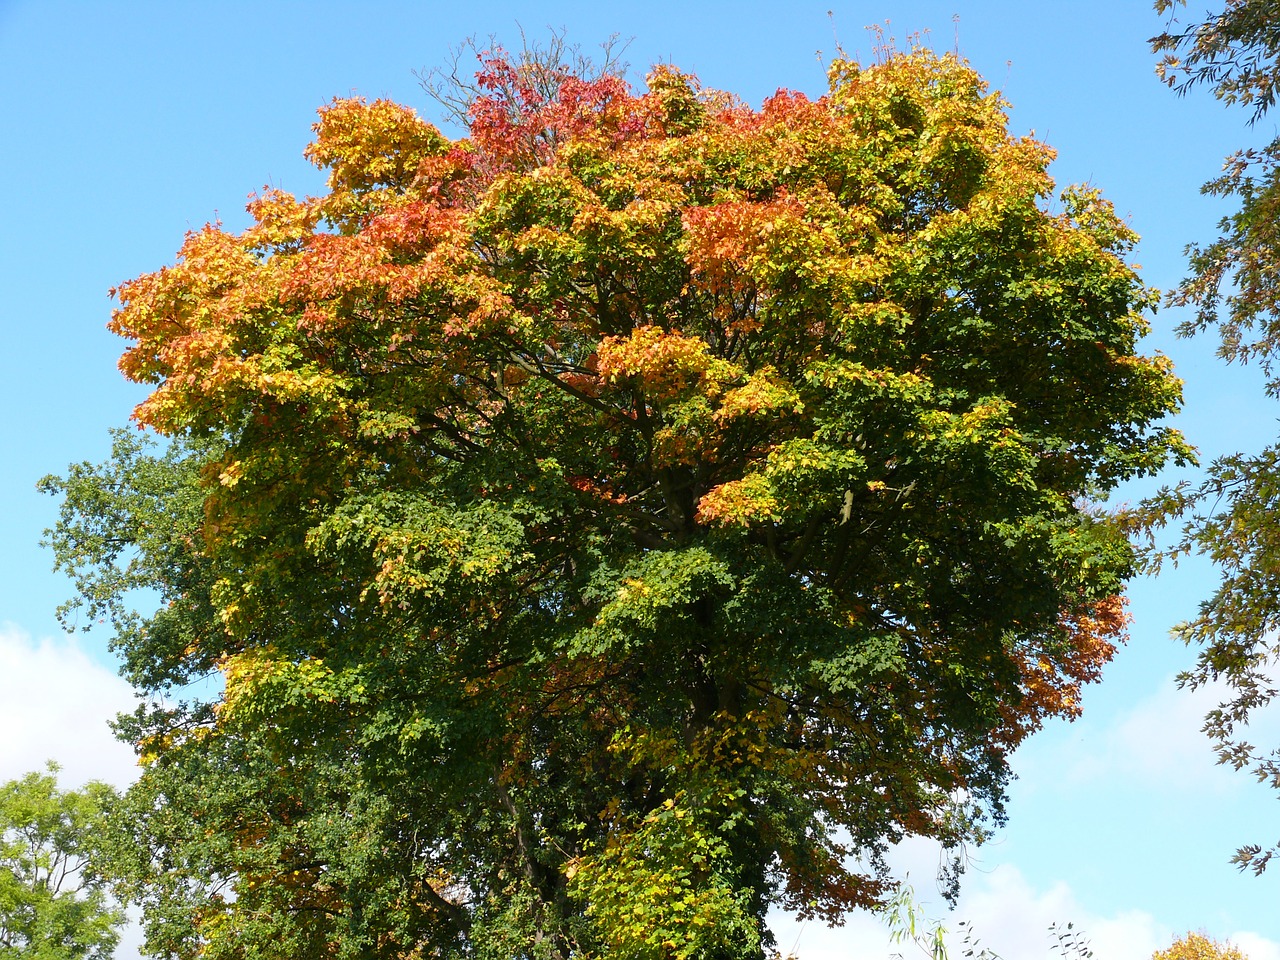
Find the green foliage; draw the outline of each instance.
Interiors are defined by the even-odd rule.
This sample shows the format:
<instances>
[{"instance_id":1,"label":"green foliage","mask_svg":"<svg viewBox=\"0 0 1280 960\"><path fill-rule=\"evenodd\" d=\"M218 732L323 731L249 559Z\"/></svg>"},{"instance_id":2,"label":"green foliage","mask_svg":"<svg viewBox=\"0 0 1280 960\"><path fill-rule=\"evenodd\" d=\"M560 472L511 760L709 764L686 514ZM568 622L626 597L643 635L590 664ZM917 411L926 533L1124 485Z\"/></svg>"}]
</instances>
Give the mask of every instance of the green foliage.
<instances>
[{"instance_id":1,"label":"green foliage","mask_svg":"<svg viewBox=\"0 0 1280 960\"><path fill-rule=\"evenodd\" d=\"M211 587L207 560L199 546L204 496L198 482L200 467L211 451L207 446L172 443L156 456L153 442L135 430L113 430L111 459L99 467L86 462L71 466L65 477L46 476L38 486L43 492L62 498L60 523L46 534L46 545L54 549L57 568L73 581L76 596L59 610L59 617L67 627L88 630L96 622L106 622L114 632L113 648L125 657L125 676L141 690L168 690L214 670L212 657L195 653L210 648L209 635L217 631L217 615L209 602ZM133 604L141 591L157 591L161 609L144 621Z\"/></svg>"},{"instance_id":2,"label":"green foliage","mask_svg":"<svg viewBox=\"0 0 1280 960\"><path fill-rule=\"evenodd\" d=\"M665 801L661 807L649 814L633 832L612 835L599 852L590 852L570 867L570 893L586 904L586 912L600 931L603 955L624 960L689 960L693 958L731 958L759 955L761 935L751 906L755 895L751 889L735 889L733 851L725 835L734 832L741 813L730 812L737 797L710 809L695 807L683 796Z\"/></svg>"},{"instance_id":3,"label":"green foliage","mask_svg":"<svg viewBox=\"0 0 1280 960\"><path fill-rule=\"evenodd\" d=\"M117 794L108 785L93 781L80 790L58 790L56 777L59 767L50 762L46 773L33 773L0 785L0 957L4 960L107 960L118 942L117 928L124 922L124 913L113 902L95 861L104 819Z\"/></svg>"},{"instance_id":4,"label":"green foliage","mask_svg":"<svg viewBox=\"0 0 1280 960\"><path fill-rule=\"evenodd\" d=\"M1250 744L1243 733L1251 717L1271 703L1277 693L1272 679L1280 656L1280 525L1275 521L1280 509L1280 446L1272 444L1258 452L1224 456L1209 466L1206 481L1167 488L1143 505L1147 520L1182 523L1176 542L1153 565L1193 552L1208 555L1222 572L1218 589L1200 605L1197 617L1175 629L1178 637L1201 648L1196 666L1179 679L1192 689L1221 680L1231 691L1229 698L1207 716L1205 730L1215 740L1220 762L1251 771L1259 780L1280 788L1280 749ZM1219 338L1218 355L1228 362L1256 362L1266 376L1268 397L1280 397L1280 374L1275 365L1280 353L1280 228L1280 141L1279 137L1261 148L1241 151L1227 158L1223 174L1205 185L1203 193L1237 200L1237 210L1219 222L1220 237L1206 246L1189 246L1190 274L1170 297L1170 304L1194 308L1194 316L1178 328L1187 337L1216 327ZM1152 40L1156 51L1167 51L1160 70L1182 90L1199 83L1209 84L1223 102L1251 107L1255 122L1272 107L1280 71L1280 7L1271 0L1230 0L1221 11L1178 32L1171 30ZM1279 848L1248 844L1234 858L1241 868L1261 872ZM1157 11L1172 11L1175 4L1160 0Z\"/></svg>"},{"instance_id":5,"label":"green foliage","mask_svg":"<svg viewBox=\"0 0 1280 960\"><path fill-rule=\"evenodd\" d=\"M249 204L256 224L237 237L212 226L189 236L174 266L123 284L112 327L131 341L121 369L155 388L135 416L171 439L160 454L120 435L112 462L45 482L64 504L52 541L91 615L109 614L135 683L160 691L216 668L225 685L211 703L169 699L120 722L145 764L113 825L111 871L145 910L149 950L184 957L761 958L770 947L764 916L774 905L832 921L889 893L884 851L908 835L971 843L1002 818L1008 753L1047 717L1070 715L1125 631L1120 591L1134 561L1123 531L1087 501L1188 452L1160 422L1180 401L1167 361L1136 353L1151 295L1124 259L1135 239L1098 193L1069 189L1053 208L1048 147L1008 136L1003 103L964 62L918 49L871 67L837 63L825 99L782 91L756 111L665 66L637 93L609 72L583 79L558 63L487 58L467 106L468 137L450 144L403 106L347 100L325 107L309 155L331 171L328 194L300 200L274 191ZM143 586L161 593L155 616L131 617L127 593Z\"/></svg>"}]
</instances>

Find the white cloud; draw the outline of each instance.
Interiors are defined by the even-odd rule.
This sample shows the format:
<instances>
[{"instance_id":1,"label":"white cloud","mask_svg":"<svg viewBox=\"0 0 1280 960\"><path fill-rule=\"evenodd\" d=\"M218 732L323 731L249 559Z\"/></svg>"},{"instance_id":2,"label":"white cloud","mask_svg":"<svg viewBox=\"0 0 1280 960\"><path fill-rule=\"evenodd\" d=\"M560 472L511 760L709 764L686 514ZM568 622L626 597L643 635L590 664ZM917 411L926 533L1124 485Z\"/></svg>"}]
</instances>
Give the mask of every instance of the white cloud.
<instances>
[{"instance_id":1,"label":"white cloud","mask_svg":"<svg viewBox=\"0 0 1280 960\"><path fill-rule=\"evenodd\" d=\"M1087 939L1096 956L1117 960L1146 960L1154 951L1168 944L1172 938L1151 915L1138 910L1122 909L1107 915L1091 914L1082 907L1071 889L1062 882L1042 891L1035 890L1015 866L1005 864L994 869L962 902L959 912L970 921L984 943L1003 957L1012 958L1057 956L1052 948L1055 933L1064 933L1068 922Z\"/></svg>"},{"instance_id":2,"label":"white cloud","mask_svg":"<svg viewBox=\"0 0 1280 960\"><path fill-rule=\"evenodd\" d=\"M1005 960L1058 960L1064 955L1054 948L1054 924L1061 933L1069 922L1086 940L1095 957L1111 960L1148 960L1155 950L1164 948L1185 931L1169 929L1147 912L1122 908L1106 914L1087 911L1066 883L1056 883L1046 889L1034 888L1013 864L1001 864L987 873L971 873L956 911L949 912L922 887L917 892L931 922L942 920L951 957L964 957L961 921L967 922L979 944ZM885 960L899 955L906 960L928 957L928 953L911 944L892 944L886 926L876 917L864 912L851 916L843 927L833 929L815 921L803 925L790 916L776 915L771 921L782 955L792 954L799 960ZM1250 960L1280 960L1280 944L1247 930L1222 936L1242 949ZM907 858L920 865L926 860L922 848L907 852Z\"/></svg>"},{"instance_id":3,"label":"white cloud","mask_svg":"<svg viewBox=\"0 0 1280 960\"><path fill-rule=\"evenodd\" d=\"M50 758L63 766L58 781L65 788L78 786L94 778L123 788L137 777L133 749L115 739L107 725L118 713L131 711L137 703L127 682L86 654L72 636L36 641L13 624L0 624L0 783L42 768ZM134 911L115 952L115 960L137 960L143 936Z\"/></svg>"},{"instance_id":4,"label":"white cloud","mask_svg":"<svg viewBox=\"0 0 1280 960\"><path fill-rule=\"evenodd\" d=\"M1237 947L1251 960L1280 960L1280 944L1251 932L1246 931L1233 934L1227 938L1230 943Z\"/></svg>"},{"instance_id":5,"label":"white cloud","mask_svg":"<svg viewBox=\"0 0 1280 960\"><path fill-rule=\"evenodd\" d=\"M95 778L124 787L137 775L133 750L116 740L106 724L120 712L131 711L137 703L128 684L87 655L72 637L36 641L11 624L0 625L0 782L42 768L47 760L56 760L63 768L60 780L64 786L76 786Z\"/></svg>"}]
</instances>

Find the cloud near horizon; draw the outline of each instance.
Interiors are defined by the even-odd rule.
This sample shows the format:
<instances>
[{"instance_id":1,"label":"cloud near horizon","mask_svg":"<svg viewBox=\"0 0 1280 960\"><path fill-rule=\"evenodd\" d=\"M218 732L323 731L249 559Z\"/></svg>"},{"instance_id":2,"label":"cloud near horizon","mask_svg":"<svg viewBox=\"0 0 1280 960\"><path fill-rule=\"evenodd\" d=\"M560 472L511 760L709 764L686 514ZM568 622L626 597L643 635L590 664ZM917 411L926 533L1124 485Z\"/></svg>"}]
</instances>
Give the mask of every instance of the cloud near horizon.
<instances>
[{"instance_id":1,"label":"cloud near horizon","mask_svg":"<svg viewBox=\"0 0 1280 960\"><path fill-rule=\"evenodd\" d=\"M950 957L963 957L971 945L976 953L984 947L1003 960L1074 960L1078 955L1056 949L1056 935L1065 931L1068 923L1086 941L1093 957L1105 960L1149 960L1155 950L1165 949L1186 930L1171 930L1144 911L1120 908L1108 913L1095 913L1084 908L1068 885L1059 881L1046 889L1036 889L1016 866L1007 863L970 877L955 912L948 912L936 901L920 896L930 924L943 923ZM842 928L829 928L819 922L799 923L790 917L774 916L772 926L782 955L800 960L873 960L927 958L932 954L911 942L893 943L884 921L868 912L851 915ZM1242 949L1249 960L1280 960L1280 944L1251 931L1234 931L1225 936L1212 934ZM925 844L917 843L915 850L897 850L894 859L922 864L930 857ZM962 922L972 931L973 944L964 944Z\"/></svg>"},{"instance_id":2,"label":"cloud near horizon","mask_svg":"<svg viewBox=\"0 0 1280 960\"><path fill-rule=\"evenodd\" d=\"M116 740L107 724L119 713L133 711L137 701L128 683L88 655L73 636L36 640L12 623L0 623L0 782L43 768L50 759L62 766L60 781L64 787L78 786L94 778L122 788L136 778L136 763L132 748Z\"/></svg>"}]
</instances>

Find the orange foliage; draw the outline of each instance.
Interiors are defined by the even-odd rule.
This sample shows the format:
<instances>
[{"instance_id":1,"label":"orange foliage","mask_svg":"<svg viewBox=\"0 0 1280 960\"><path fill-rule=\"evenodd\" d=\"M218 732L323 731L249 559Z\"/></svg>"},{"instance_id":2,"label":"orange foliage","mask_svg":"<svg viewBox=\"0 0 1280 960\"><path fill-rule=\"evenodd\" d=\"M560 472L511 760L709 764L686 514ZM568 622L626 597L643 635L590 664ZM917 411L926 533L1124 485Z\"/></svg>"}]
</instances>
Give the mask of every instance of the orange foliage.
<instances>
[{"instance_id":1,"label":"orange foliage","mask_svg":"<svg viewBox=\"0 0 1280 960\"><path fill-rule=\"evenodd\" d=\"M1125 642L1131 617L1126 611L1127 599L1119 594L1063 613L1060 624L1064 636L1060 643L1039 653L1020 651L1016 660L1021 676L1022 697L1020 701L1009 701L1002 710L1006 725L1002 739L1013 746L1041 727L1046 719L1058 716L1072 721L1082 713L1081 700L1083 685L1099 681L1104 666L1113 658L1118 644Z\"/></svg>"}]
</instances>

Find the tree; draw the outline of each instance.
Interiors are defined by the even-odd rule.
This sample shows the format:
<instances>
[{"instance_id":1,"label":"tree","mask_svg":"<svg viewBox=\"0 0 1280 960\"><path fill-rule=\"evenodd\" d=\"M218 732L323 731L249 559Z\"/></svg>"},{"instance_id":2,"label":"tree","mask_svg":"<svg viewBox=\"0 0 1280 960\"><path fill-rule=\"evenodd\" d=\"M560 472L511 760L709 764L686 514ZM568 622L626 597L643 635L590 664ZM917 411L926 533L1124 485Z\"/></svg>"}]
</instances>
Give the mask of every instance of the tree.
<instances>
[{"instance_id":1,"label":"tree","mask_svg":"<svg viewBox=\"0 0 1280 960\"><path fill-rule=\"evenodd\" d=\"M1070 716L1125 632L1121 590L1134 554L1118 524L1090 505L1119 482L1190 454L1161 420L1180 400L1167 360L1135 353L1153 297L1123 259L1135 237L1095 190L1067 189L1055 206L1047 146L1008 135L1003 103L963 61L917 49L867 66L837 61L823 99L781 90L757 111L664 65L636 93L609 71L583 78L549 60L486 55L467 105L468 137L452 142L404 106L338 99L323 109L306 155L330 173L326 195L301 200L272 189L250 201L253 225L238 235L212 225L188 235L175 265L120 285L112 329L131 340L121 370L154 389L134 417L172 441L162 454L121 433L113 460L45 483L65 500L53 543L91 618L111 618L133 682L172 696L123 723L145 766L116 823L113 869L145 907L149 948L167 955L760 958L770 945L764 915L775 904L833 921L889 892L882 853L906 835L973 843L1001 816L1009 752L1048 717ZM213 702L180 703L181 684L216 668L226 687ZM157 589L164 604L151 618L127 612L133 587Z\"/></svg>"},{"instance_id":2,"label":"tree","mask_svg":"<svg viewBox=\"0 0 1280 960\"><path fill-rule=\"evenodd\" d=\"M113 954L124 915L111 898L105 884L91 860L107 809L116 798L115 790L103 783L91 782L80 790L59 791L56 776L59 766L49 762L46 773L33 773L0 785L0 958L38 960L105 960Z\"/></svg>"},{"instance_id":3,"label":"tree","mask_svg":"<svg viewBox=\"0 0 1280 960\"><path fill-rule=\"evenodd\" d=\"M1229 944L1222 944L1202 934L1190 933L1174 941L1169 948L1154 953L1151 960L1247 960L1244 954L1237 948Z\"/></svg>"},{"instance_id":4,"label":"tree","mask_svg":"<svg viewBox=\"0 0 1280 960\"><path fill-rule=\"evenodd\" d=\"M1221 680L1231 693L1206 719L1205 730L1216 743L1220 762L1251 771L1262 781L1280 788L1280 750L1256 747L1242 736L1250 718L1275 699L1274 668L1280 656L1280 593L1280 528L1275 519L1280 503L1280 446L1272 444L1256 454L1237 453L1212 462L1202 484L1183 483L1163 491L1144 506L1147 518L1161 523L1183 518L1177 541L1154 564L1196 551L1211 557L1221 571L1220 585L1200 606L1196 618L1178 627L1175 635L1201 648L1195 667L1179 679L1192 689ZM1194 316L1179 327L1180 336L1192 336L1215 327L1220 337L1219 356L1229 362L1257 362L1267 378L1267 395L1280 396L1280 376L1274 364L1280 355L1280 218L1280 137L1261 148L1242 150L1227 158L1223 174L1205 185L1203 193L1238 200L1238 209L1219 223L1220 235L1212 244L1188 247L1190 274L1170 297L1170 304L1194 308ZM1154 50L1164 52L1160 74L1180 91L1206 83L1224 103L1249 106L1255 122L1273 105L1280 64L1280 6L1269 0L1231 0L1220 13L1175 32L1174 26L1152 40ZM1248 844L1234 856L1239 866L1261 872L1280 847ZM1155 7L1161 13L1174 11L1172 0L1160 0Z\"/></svg>"}]
</instances>

